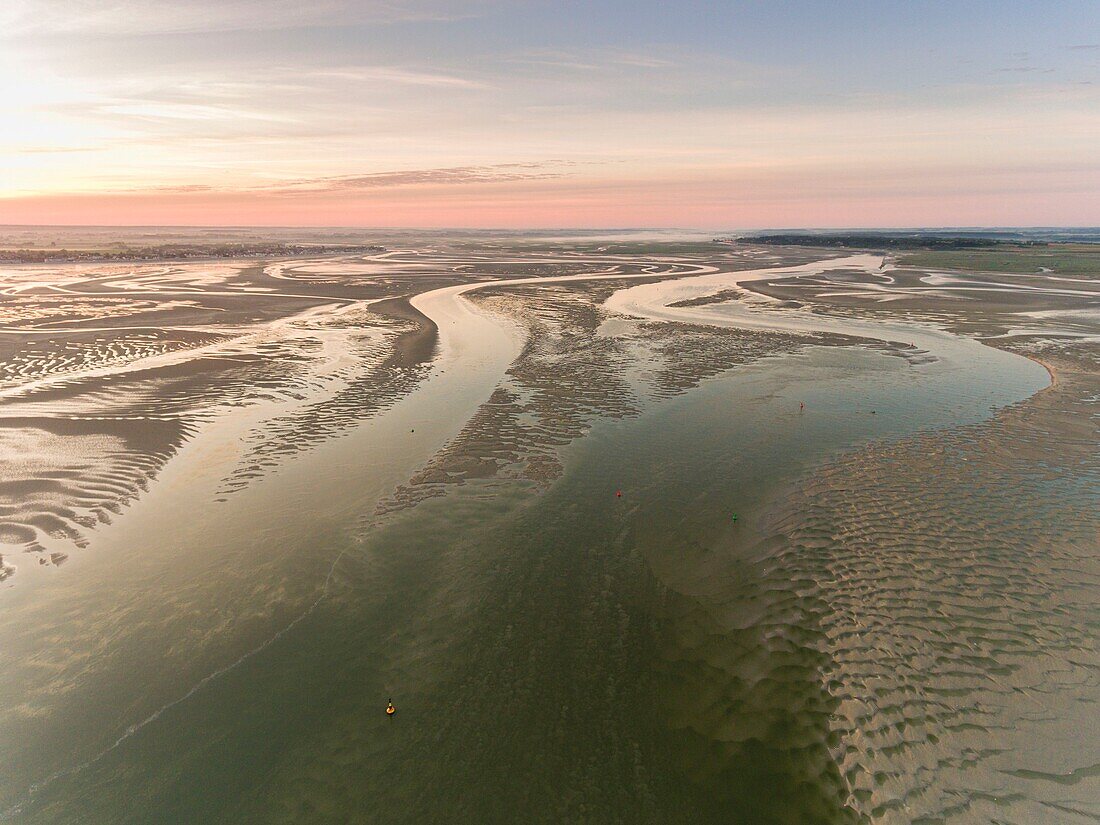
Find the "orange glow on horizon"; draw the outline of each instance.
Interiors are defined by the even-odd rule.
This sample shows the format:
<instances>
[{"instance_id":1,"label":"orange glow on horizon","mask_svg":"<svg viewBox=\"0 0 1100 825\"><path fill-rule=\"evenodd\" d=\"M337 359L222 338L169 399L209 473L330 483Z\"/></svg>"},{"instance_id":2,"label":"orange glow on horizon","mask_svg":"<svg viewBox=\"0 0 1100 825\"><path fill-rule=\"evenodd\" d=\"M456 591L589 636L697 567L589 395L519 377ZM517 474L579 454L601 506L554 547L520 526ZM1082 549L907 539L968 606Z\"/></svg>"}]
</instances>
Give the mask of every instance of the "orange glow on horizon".
<instances>
[{"instance_id":1,"label":"orange glow on horizon","mask_svg":"<svg viewBox=\"0 0 1100 825\"><path fill-rule=\"evenodd\" d=\"M1085 225L1100 223L1096 199L1087 185L1040 195L997 190L952 194L948 199L938 191L886 192L870 187L835 198L808 183L801 196L783 187L770 193L745 184L693 182L604 182L570 187L557 182L532 185L492 184L464 187L412 187L362 195L274 196L240 192L49 195L0 199L0 224L50 225L339 226L436 228L615 228L640 227L719 228L787 227L1012 226L1034 225L1034 214L1043 213L1050 225Z\"/></svg>"}]
</instances>

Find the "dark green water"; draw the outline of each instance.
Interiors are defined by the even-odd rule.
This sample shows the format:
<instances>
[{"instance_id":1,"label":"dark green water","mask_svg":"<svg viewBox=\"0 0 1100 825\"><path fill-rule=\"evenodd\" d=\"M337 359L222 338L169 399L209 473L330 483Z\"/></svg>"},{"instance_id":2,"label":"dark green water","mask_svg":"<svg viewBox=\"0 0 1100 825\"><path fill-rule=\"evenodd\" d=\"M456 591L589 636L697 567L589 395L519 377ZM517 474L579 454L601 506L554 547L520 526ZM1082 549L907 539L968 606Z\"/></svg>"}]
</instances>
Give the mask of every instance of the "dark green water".
<instances>
[{"instance_id":1,"label":"dark green water","mask_svg":"<svg viewBox=\"0 0 1100 825\"><path fill-rule=\"evenodd\" d=\"M305 579L317 583L342 548L328 597L284 636L173 707L95 762L40 789L17 819L28 822L843 822L849 819L826 723L835 703L822 685L823 660L812 606L790 603L798 630L777 641L753 614L784 608L769 600L768 549L758 529L761 505L785 483L837 451L872 438L987 415L989 401L981 392L937 417L901 359L852 350L816 350L731 372L634 419L603 422L567 450L566 474L543 494L520 482L473 483L395 517L361 538L347 513L294 565L314 568ZM400 710L392 720L381 711L391 696Z\"/></svg>"}]
</instances>

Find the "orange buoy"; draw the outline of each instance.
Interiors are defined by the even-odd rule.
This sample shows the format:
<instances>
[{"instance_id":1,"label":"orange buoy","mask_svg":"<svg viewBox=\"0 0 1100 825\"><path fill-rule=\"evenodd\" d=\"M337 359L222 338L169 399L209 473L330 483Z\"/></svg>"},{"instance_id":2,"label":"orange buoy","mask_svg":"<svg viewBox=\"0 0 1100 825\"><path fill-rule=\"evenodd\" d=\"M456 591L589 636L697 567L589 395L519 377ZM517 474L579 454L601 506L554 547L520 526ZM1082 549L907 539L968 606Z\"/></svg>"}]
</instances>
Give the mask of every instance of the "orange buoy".
<instances>
[{"instance_id":1,"label":"orange buoy","mask_svg":"<svg viewBox=\"0 0 1100 825\"><path fill-rule=\"evenodd\" d=\"M385 710L386 714L391 717L396 713L396 709L394 705L393 706L392 702L388 702Z\"/></svg>"}]
</instances>

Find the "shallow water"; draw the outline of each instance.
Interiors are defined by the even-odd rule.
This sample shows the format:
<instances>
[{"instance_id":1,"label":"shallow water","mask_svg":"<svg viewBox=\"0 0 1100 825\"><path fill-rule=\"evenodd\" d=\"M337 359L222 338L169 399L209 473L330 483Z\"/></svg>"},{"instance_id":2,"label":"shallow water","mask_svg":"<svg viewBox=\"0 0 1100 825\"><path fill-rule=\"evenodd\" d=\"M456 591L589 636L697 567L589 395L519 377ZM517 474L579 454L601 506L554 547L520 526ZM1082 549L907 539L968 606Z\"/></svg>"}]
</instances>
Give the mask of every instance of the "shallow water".
<instances>
[{"instance_id":1,"label":"shallow water","mask_svg":"<svg viewBox=\"0 0 1100 825\"><path fill-rule=\"evenodd\" d=\"M485 639L471 641L461 632L471 624L494 637L524 626L529 637L508 642L525 647L551 622L561 627L550 642L542 638L546 658L580 654L555 650L559 640L570 650L576 644L592 645L584 636L568 642L569 628L577 611L593 608L586 600L609 588L606 598L644 598L648 585L631 554L638 552L618 534L625 530L648 533L678 512L697 495L675 467L690 478L724 465L725 485L711 484L707 496L725 498L717 509L723 514L735 507L747 512L761 493L761 481L772 478L785 463L775 450L789 451L795 467L802 451L812 444L816 451L844 442L836 437L843 432L851 439L859 428L844 427L838 415L822 410L814 426L806 428L795 415L780 429L765 423L783 407L789 408L800 386L788 371L773 365L766 373L718 391L715 387L691 406L691 417L683 407L657 415L642 429L644 418L628 427L599 428L585 440L570 464L570 472L548 496L528 503L520 490L506 496L461 496L423 505L362 546L348 545L349 556L338 565L330 598L288 635L242 667L170 710L115 751L72 779L63 779L38 795L45 818L61 816L68 806L50 807L55 796L85 801L94 786L104 780L121 791L115 803L91 811L101 822L165 818L158 796L145 811L134 807L130 781L118 781L118 771L161 771L181 759L189 770L207 774L202 782L194 773L183 784L194 789L179 813L179 822L212 815L219 810L208 787L222 770L242 783L263 782L263 772L247 773L234 761L249 753L250 762L271 747L272 725L286 723L285 711L269 716L274 707L295 708L293 713L322 717L314 720L326 736L371 737L374 699L390 691L400 700L402 716L397 722L412 728L403 770L415 778L404 791L422 791L424 775L434 764L446 780L438 796L423 795L421 814L466 800L473 817L478 807L470 799L472 778L447 777L443 765L454 767L461 754L468 763L473 756L460 706L473 703L477 714L489 713L487 704L505 704L510 710L492 715L495 733L490 738L520 738L533 747L544 723L534 711L563 689L577 701L608 677L608 664L598 665L602 646L588 650L582 667L580 662L555 666L567 683L558 683L546 670L555 668L539 654L525 663L544 698L527 710L527 725L510 730L515 699L509 682L495 677L494 650L482 650ZM269 567L280 568L292 562L269 556L292 552L288 547L322 541L330 549L347 540L316 525L335 515L322 511L270 525L281 546L262 541L261 558L240 559L249 579L266 579ZM432 670L471 666L463 644L473 644L485 670L476 681L475 696L468 689L445 700L429 692L436 673L419 674L416 659L428 654ZM618 544L618 553L599 559L597 581L585 582L583 576L569 575L571 586L552 600L545 599L544 581L564 575L568 566ZM494 582L493 598L509 600L496 618L454 616L468 598L486 598L483 577L521 578L516 585ZM446 700L451 712L435 721L463 732L438 743L420 718L421 710ZM241 540L216 522L203 519L201 535L191 535L187 543L218 548ZM551 749L549 756L562 771L572 757L594 758L592 735L568 749ZM201 580L192 586L222 600L246 584L233 585L223 573L204 588ZM102 589L100 622L120 622L119 593ZM163 611L166 594L143 591L145 607L133 606L126 613L155 614ZM333 711L349 703L361 713L364 731L344 731L344 716ZM160 692L148 680L144 686L147 707L156 704L155 695L171 696L180 674L174 673ZM817 392L828 386L826 375L842 375L852 365L841 363L815 369ZM589 700L587 727L612 712L604 697ZM291 726L304 743L278 735L282 748L308 748L316 732ZM623 681L637 678L639 663L629 657L614 662ZM138 787L173 786L175 783L156 773L136 779ZM399 800L380 808L378 821L401 821ZM595 804L615 783L609 778L592 777ZM169 612L180 619L188 608L201 615L201 608L180 602L179 594ZM79 727L69 722L56 736L69 747ZM208 741L237 743L220 758L215 758ZM100 689L106 712L123 685ZM140 646L139 639L112 637L112 646L121 649ZM389 770L375 792L398 792ZM70 605L87 620L98 614L93 604ZM258 700L269 709L258 718L242 709ZM123 662L114 662L108 677L127 679ZM699 527L709 530L724 528L724 519L701 520ZM207 704L227 702L242 712L206 710ZM163 585L177 595L182 588L178 573ZM438 764L434 752L446 745L457 749ZM511 564L494 575L500 554L512 555ZM606 626L606 616L592 633L612 634L617 625ZM539 576L517 554L546 566ZM613 485L627 488L626 502L613 498ZM631 572L636 578L626 590L618 578ZM283 675L274 675L300 656L306 658ZM89 624L85 637L100 635L98 623ZM582 672L584 689L566 684ZM353 780L336 772L328 781L343 783ZM480 786L489 805L494 785ZM370 769L371 761L356 761L355 770ZM238 598L254 601L257 594L240 591ZM684 428L674 436L670 415ZM360 572L359 566L384 567L382 571ZM84 801L77 801L74 809L88 813ZM633 717L611 719L626 727ZM497 757L491 751L480 758L492 762ZM616 794L603 798L604 812ZM195 729L192 746L184 730ZM625 754L606 754L621 762ZM638 444L663 446L638 450ZM401 673L407 666L414 671L408 677ZM367 781L355 772L355 784ZM201 565L201 559L190 558L190 565ZM503 818L508 807L495 808Z\"/></svg>"},{"instance_id":2,"label":"shallow water","mask_svg":"<svg viewBox=\"0 0 1100 825\"><path fill-rule=\"evenodd\" d=\"M941 442L910 441L934 429L991 426L995 410L1026 398L1049 382L1043 367L920 323L872 324L771 312L770 327L913 342L927 359L857 346L810 346L742 363L610 416L590 409L584 427L557 439L565 472L547 485L520 478L472 476L432 499L371 519L377 503L461 434L510 369L532 329L466 301L470 286L456 284L412 301L439 325L440 356L425 379L386 409L216 501L239 442L263 413L250 407L201 431L122 517L96 531L94 545L37 587L11 590L0 613L2 800L12 818L26 822L371 821L784 822L913 819L889 800L921 801L882 764L885 732L901 719L921 743L928 816L950 808L936 760L963 760L997 744L943 734L943 709L891 715L885 701L857 710L851 702L892 695L868 661L913 644L913 669L932 643L875 635L871 645L851 644L852 625L891 610L904 628L911 603L882 595L886 581L917 590L960 553L982 553L984 544L961 541L936 566L907 566L904 552L862 572L844 551L864 540L877 553L879 529L900 517L891 503L942 493L913 470L907 481L874 492L891 461L913 467ZM665 303L697 295L691 276L709 265L684 261L681 286L624 288L610 303L631 298L626 314L666 319ZM630 387L646 386L660 367L639 332L616 365ZM1070 488L1075 508L1095 503L1094 477L1079 469L1045 483L1050 507ZM1005 677L972 658L972 675L945 674L936 685L894 677L893 692L971 689L955 680ZM749 310L715 305L677 309L675 320L734 327ZM936 596L937 612L992 580L971 572ZM861 519L821 526L858 498L829 499L847 491L870 495ZM1006 495L999 483L975 506L974 531ZM970 455L951 455L952 466L985 460L983 430L972 430ZM959 476L941 491L949 503L974 490L974 478ZM1088 520L1067 525L1058 547L1088 539ZM968 787L952 776L959 795L996 794L985 779ZM1003 769L1042 773L1051 766L1035 759ZM958 632L975 645L979 609ZM711 290L737 279L717 272L702 276ZM400 709L392 721L379 710L391 695ZM1036 678L1018 689L1039 691L1056 682ZM801 519L789 503L802 501L815 520ZM1080 650L1089 640L1065 638L1064 651ZM1080 573L1079 558L1062 554L1059 562ZM936 535L916 523L903 537ZM958 532L920 541L954 543Z\"/></svg>"}]
</instances>

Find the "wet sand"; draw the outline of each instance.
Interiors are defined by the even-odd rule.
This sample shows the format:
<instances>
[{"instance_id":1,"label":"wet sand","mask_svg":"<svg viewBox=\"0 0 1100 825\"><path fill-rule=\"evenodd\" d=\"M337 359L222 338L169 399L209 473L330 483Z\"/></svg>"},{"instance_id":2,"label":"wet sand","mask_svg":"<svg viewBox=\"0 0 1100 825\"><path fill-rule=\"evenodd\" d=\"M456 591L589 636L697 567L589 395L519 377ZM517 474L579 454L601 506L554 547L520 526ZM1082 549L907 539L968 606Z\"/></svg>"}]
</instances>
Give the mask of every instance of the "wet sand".
<instances>
[{"instance_id":1,"label":"wet sand","mask_svg":"<svg viewBox=\"0 0 1100 825\"><path fill-rule=\"evenodd\" d=\"M119 273L17 273L7 302L31 301L44 316L33 332L9 325L14 376L3 406L11 452L35 443L35 459L3 462L6 586L0 590L2 807L15 822L530 821L623 822L1068 821L1095 814L1095 636L1088 613L1098 594L1095 298L1062 284L899 271L879 259L805 250L527 244L465 242L371 257L142 272L148 295L105 322L83 293L114 295ZM51 349L76 327L92 337L80 359L51 359ZM38 296L51 276L62 279L74 305L44 309ZM112 345L150 317L162 325L149 346ZM41 336L54 336L35 358L18 359ZM400 710L392 721L379 710L392 695Z\"/></svg>"}]
</instances>

